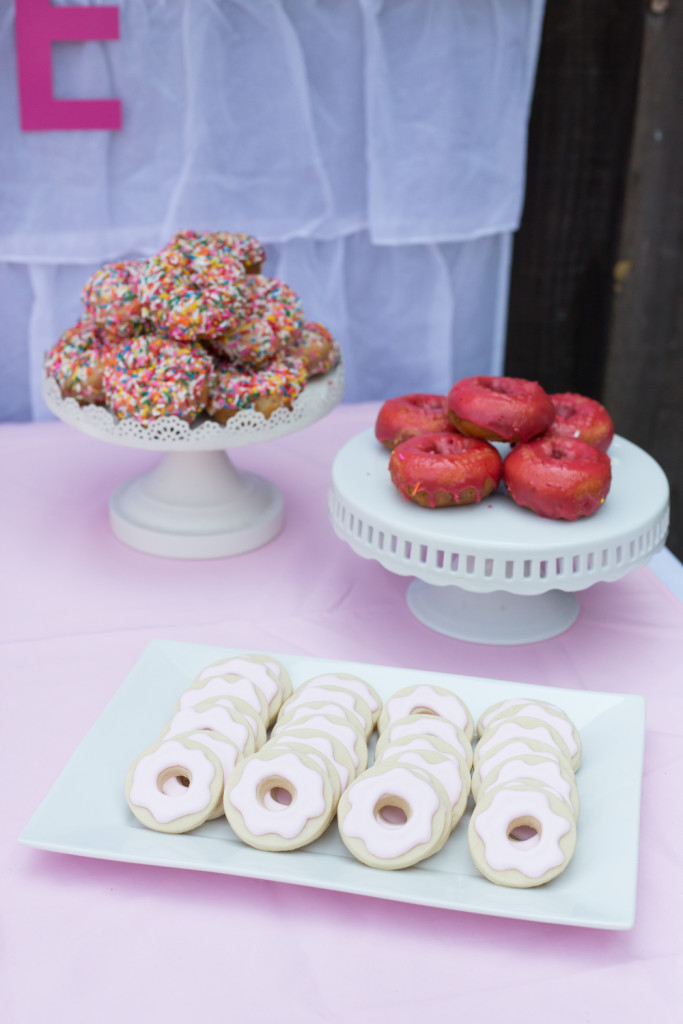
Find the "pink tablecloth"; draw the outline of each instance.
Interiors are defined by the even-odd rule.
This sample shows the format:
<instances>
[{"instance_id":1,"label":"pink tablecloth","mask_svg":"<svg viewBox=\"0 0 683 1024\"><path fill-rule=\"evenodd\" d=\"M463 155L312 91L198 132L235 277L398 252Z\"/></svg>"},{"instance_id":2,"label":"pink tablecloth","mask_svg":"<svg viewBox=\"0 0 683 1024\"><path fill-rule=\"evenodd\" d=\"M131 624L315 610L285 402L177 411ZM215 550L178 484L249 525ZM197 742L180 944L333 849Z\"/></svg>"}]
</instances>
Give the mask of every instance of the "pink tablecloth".
<instances>
[{"instance_id":1,"label":"pink tablecloth","mask_svg":"<svg viewBox=\"0 0 683 1024\"><path fill-rule=\"evenodd\" d=\"M683 793L681 657L683 606L648 568L636 571L617 583L599 584L580 595L581 615L570 631L555 639L523 647L483 647L447 639L419 624L405 605L407 581L356 555L334 535L327 517L327 492L331 462L342 443L373 422L376 406L341 406L323 422L282 440L236 451L234 462L273 479L287 496L287 523L280 537L260 550L227 560L183 562L145 556L118 543L108 527L107 498L114 486L158 461L156 455L108 446L58 423L0 428L2 584L0 716L4 781L0 881L2 916L0 1012L7 1024L152 1021L218 1020L375 1023L457 1019L582 1021L678 1019L683 1001ZM514 921L235 877L95 860L34 850L16 840L70 756L153 638L339 658L561 686L646 695L647 718L637 915L633 930L616 932Z\"/></svg>"}]
</instances>

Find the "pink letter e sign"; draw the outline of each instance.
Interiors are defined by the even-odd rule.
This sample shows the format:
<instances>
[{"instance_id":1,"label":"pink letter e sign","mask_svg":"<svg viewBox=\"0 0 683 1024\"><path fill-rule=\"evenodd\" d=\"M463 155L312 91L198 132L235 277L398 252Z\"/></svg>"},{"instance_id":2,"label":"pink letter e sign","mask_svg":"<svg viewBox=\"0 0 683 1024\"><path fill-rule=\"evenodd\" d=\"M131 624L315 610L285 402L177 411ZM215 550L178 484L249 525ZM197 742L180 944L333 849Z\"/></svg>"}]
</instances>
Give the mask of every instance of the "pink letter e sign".
<instances>
[{"instance_id":1,"label":"pink letter e sign","mask_svg":"<svg viewBox=\"0 0 683 1024\"><path fill-rule=\"evenodd\" d=\"M115 99L93 100L56 100L52 91L51 43L62 41L107 40L119 38L118 7L53 7L49 0L15 0L17 64L22 131L62 130L117 130L121 128L121 103Z\"/></svg>"}]
</instances>

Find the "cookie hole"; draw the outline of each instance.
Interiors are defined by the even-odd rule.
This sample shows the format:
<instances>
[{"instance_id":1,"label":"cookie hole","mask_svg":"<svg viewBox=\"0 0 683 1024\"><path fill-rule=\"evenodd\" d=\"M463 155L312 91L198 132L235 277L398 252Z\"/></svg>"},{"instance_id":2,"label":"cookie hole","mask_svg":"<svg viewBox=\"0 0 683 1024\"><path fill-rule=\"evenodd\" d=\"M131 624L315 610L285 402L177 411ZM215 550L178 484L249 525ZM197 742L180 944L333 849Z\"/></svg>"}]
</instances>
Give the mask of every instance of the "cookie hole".
<instances>
[{"instance_id":1,"label":"cookie hole","mask_svg":"<svg viewBox=\"0 0 683 1024\"><path fill-rule=\"evenodd\" d=\"M400 797L395 795L388 795L381 797L376 804L374 810L374 817L380 825L391 828L397 828L401 827L407 823L411 815L410 807L407 802Z\"/></svg>"},{"instance_id":2,"label":"cookie hole","mask_svg":"<svg viewBox=\"0 0 683 1024\"><path fill-rule=\"evenodd\" d=\"M296 800L296 789L289 781L279 776L270 776L260 782L257 791L257 797L259 801L266 809L278 811L287 809Z\"/></svg>"},{"instance_id":3,"label":"cookie hole","mask_svg":"<svg viewBox=\"0 0 683 1024\"><path fill-rule=\"evenodd\" d=\"M514 843L518 848L521 847L531 850L540 842L542 827L539 821L531 817L524 817L515 819L508 824L506 833L508 841Z\"/></svg>"},{"instance_id":4,"label":"cookie hole","mask_svg":"<svg viewBox=\"0 0 683 1024\"><path fill-rule=\"evenodd\" d=\"M416 707L410 710L410 715L429 715L435 717L439 717L437 713L434 709L427 707Z\"/></svg>"},{"instance_id":5,"label":"cookie hole","mask_svg":"<svg viewBox=\"0 0 683 1024\"><path fill-rule=\"evenodd\" d=\"M164 794L168 796L178 795L185 792L191 783L191 774L185 767L179 766L172 766L161 772L157 779L157 788Z\"/></svg>"}]
</instances>

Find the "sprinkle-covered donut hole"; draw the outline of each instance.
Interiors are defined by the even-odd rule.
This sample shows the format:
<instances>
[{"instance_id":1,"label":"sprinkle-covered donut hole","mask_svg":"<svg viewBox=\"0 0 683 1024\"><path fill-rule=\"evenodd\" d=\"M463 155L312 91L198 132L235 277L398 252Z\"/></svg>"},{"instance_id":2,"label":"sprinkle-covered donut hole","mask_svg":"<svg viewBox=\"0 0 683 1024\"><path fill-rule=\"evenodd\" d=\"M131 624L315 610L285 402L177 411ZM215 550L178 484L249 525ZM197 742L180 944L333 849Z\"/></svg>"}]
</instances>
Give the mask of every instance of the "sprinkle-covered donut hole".
<instances>
[{"instance_id":1,"label":"sprinkle-covered donut hole","mask_svg":"<svg viewBox=\"0 0 683 1024\"><path fill-rule=\"evenodd\" d=\"M267 419L280 407L289 408L301 392L306 382L306 374L302 361L293 357L284 357L275 360L256 372L237 372L234 364L221 360L217 362L211 374L207 410L212 417L223 424L242 409L255 409Z\"/></svg>"},{"instance_id":2,"label":"sprinkle-covered donut hole","mask_svg":"<svg viewBox=\"0 0 683 1024\"><path fill-rule=\"evenodd\" d=\"M266 258L265 251L261 243L254 236L245 233L217 232L212 236L215 240L217 245L224 247L226 252L238 259L243 266L247 274L256 274L260 273Z\"/></svg>"},{"instance_id":3,"label":"sprinkle-covered donut hole","mask_svg":"<svg viewBox=\"0 0 683 1024\"><path fill-rule=\"evenodd\" d=\"M179 233L158 254L145 261L140 273L140 298L144 316L148 316L160 332L177 341L187 341L210 338L236 330L247 318L248 310L244 282L247 278L243 265L211 236L188 231Z\"/></svg>"},{"instance_id":4,"label":"sprinkle-covered donut hole","mask_svg":"<svg viewBox=\"0 0 683 1024\"><path fill-rule=\"evenodd\" d=\"M280 350L280 344L272 324L265 319L249 321L232 333L208 340L207 343L211 350L232 362L239 363L244 368L259 369L274 359Z\"/></svg>"},{"instance_id":5,"label":"sprinkle-covered donut hole","mask_svg":"<svg viewBox=\"0 0 683 1024\"><path fill-rule=\"evenodd\" d=\"M281 280L258 274L247 277L244 288L247 295L250 309L248 319L264 319L271 325L280 346L285 349L290 346L304 326L304 316L301 300L291 288Z\"/></svg>"},{"instance_id":6,"label":"sprinkle-covered donut hole","mask_svg":"<svg viewBox=\"0 0 683 1024\"><path fill-rule=\"evenodd\" d=\"M102 404L105 399L103 384L103 374L107 358L111 358L114 347L107 344L94 321L83 319L64 332L46 355L45 364L45 372L57 381L63 397L76 399L80 404Z\"/></svg>"},{"instance_id":7,"label":"sprinkle-covered donut hole","mask_svg":"<svg viewBox=\"0 0 683 1024\"><path fill-rule=\"evenodd\" d=\"M309 377L320 375L326 373L339 363L340 355L339 346L330 332L324 325L316 322L307 322L299 333L288 345L288 352L302 359Z\"/></svg>"},{"instance_id":8,"label":"sprinkle-covered donut hole","mask_svg":"<svg viewBox=\"0 0 683 1024\"><path fill-rule=\"evenodd\" d=\"M89 278L82 291L82 299L87 317L94 322L104 335L116 339L129 339L142 332L144 328L144 316L140 300L140 273L145 264L143 260L135 259L106 264Z\"/></svg>"},{"instance_id":9,"label":"sprinkle-covered donut hole","mask_svg":"<svg viewBox=\"0 0 683 1024\"><path fill-rule=\"evenodd\" d=\"M103 385L106 403L113 414L119 418L131 418L142 421L175 415L191 423L206 406L212 362L208 354L199 344L179 344L151 334L134 339L117 351L114 358L106 365L103 376Z\"/></svg>"}]
</instances>

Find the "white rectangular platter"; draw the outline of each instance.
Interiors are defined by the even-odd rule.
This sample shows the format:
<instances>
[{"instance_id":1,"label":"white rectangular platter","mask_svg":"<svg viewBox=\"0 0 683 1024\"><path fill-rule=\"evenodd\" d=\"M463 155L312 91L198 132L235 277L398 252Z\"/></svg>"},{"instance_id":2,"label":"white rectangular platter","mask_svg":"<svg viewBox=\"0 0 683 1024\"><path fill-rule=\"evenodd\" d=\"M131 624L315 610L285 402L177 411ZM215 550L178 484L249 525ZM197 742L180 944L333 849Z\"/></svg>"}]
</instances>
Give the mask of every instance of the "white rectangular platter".
<instances>
[{"instance_id":1,"label":"white rectangular platter","mask_svg":"<svg viewBox=\"0 0 683 1024\"><path fill-rule=\"evenodd\" d=\"M581 732L584 760L577 774L581 805L576 854L565 872L546 886L521 890L497 886L484 879L471 862L466 835L471 806L440 853L416 866L399 871L374 870L356 861L343 845L334 822L324 836L306 848L286 853L262 852L241 843L221 817L186 835L168 835L144 829L131 814L124 797L124 778L129 765L141 750L157 741L180 694L207 663L246 652L227 648L154 640L78 748L19 838L22 843L41 849L89 857L252 877L480 914L605 929L629 929L635 918L642 768L645 727L645 700L639 696L592 692L269 652L286 666L295 688L310 677L329 672L347 672L369 680L384 700L403 687L425 681L451 689L468 705L475 720L487 706L516 695L549 700L567 712Z\"/></svg>"}]
</instances>

